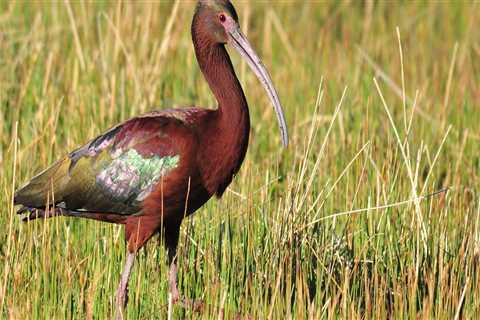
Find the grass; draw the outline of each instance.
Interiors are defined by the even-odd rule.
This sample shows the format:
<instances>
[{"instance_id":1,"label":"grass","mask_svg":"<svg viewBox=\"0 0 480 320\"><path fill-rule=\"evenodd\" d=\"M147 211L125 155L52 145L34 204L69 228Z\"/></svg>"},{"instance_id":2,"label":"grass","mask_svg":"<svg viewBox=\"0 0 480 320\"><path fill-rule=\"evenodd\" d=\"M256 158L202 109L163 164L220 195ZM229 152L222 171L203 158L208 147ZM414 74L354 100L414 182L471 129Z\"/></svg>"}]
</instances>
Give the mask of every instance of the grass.
<instances>
[{"instance_id":1,"label":"grass","mask_svg":"<svg viewBox=\"0 0 480 320\"><path fill-rule=\"evenodd\" d=\"M183 223L179 251L179 290L188 297L205 300L205 311L200 314L174 306L172 318L252 318L256 319L349 318L474 318L480 314L479 264L480 254L480 112L480 43L475 30L480 22L479 3L403 2L333 2L293 1L273 2L235 1L241 24L270 71L285 107L291 135L290 148L282 150L275 117L262 87L233 50L231 55L249 101L253 127L248 154L240 172L222 199L211 201ZM104 319L113 317L114 297L126 251L121 227L97 222L65 218L22 224L11 205L13 190L56 159L122 120L152 109L188 105L215 106L215 102L197 66L189 34L194 2L79 2L33 3L0 2L0 259L0 317L9 319L44 318ZM168 315L165 249L153 238L142 252L132 274L128 319L165 319Z\"/></svg>"}]
</instances>

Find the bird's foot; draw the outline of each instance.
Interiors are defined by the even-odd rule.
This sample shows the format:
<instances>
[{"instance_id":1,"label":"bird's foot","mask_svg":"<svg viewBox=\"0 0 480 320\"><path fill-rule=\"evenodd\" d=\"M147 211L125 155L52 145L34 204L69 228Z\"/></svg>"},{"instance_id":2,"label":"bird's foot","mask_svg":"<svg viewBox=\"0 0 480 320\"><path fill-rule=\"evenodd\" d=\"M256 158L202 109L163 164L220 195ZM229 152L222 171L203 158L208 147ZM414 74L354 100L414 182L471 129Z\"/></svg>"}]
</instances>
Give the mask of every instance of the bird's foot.
<instances>
[{"instance_id":1,"label":"bird's foot","mask_svg":"<svg viewBox=\"0 0 480 320\"><path fill-rule=\"evenodd\" d=\"M170 301L169 305L177 305L177 304L181 307L187 310L187 309L197 313L203 313L204 308L204 304L203 300L197 299L189 299L185 297L180 297L177 292L170 292L170 296L169 297Z\"/></svg>"},{"instance_id":2,"label":"bird's foot","mask_svg":"<svg viewBox=\"0 0 480 320\"><path fill-rule=\"evenodd\" d=\"M194 311L192 312L201 313L199 314L203 313L205 305L203 300L199 299L190 299L183 297L182 300L182 305L184 309L188 309Z\"/></svg>"}]
</instances>

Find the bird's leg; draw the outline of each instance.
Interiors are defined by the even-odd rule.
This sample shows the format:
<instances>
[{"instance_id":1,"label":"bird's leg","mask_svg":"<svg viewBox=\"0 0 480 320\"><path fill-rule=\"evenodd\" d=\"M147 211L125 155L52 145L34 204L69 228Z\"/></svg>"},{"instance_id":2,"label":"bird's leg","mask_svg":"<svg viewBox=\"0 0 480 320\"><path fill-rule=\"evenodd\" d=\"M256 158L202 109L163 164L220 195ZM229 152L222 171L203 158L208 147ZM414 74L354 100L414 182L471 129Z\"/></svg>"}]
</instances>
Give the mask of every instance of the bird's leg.
<instances>
[{"instance_id":1,"label":"bird's leg","mask_svg":"<svg viewBox=\"0 0 480 320\"><path fill-rule=\"evenodd\" d=\"M169 291L171 295L172 303L175 304L177 303L179 299L178 284L178 277L176 259L176 246L177 248L176 242L173 246L173 244L168 246L167 251L168 249L168 256L169 270L168 275Z\"/></svg>"},{"instance_id":2,"label":"bird's leg","mask_svg":"<svg viewBox=\"0 0 480 320\"><path fill-rule=\"evenodd\" d=\"M124 308L126 307L128 299L128 284L129 278L133 265L135 258L135 253L129 252L126 261L124 269L122 273L118 289L116 295L116 312L115 319L120 320L124 318Z\"/></svg>"},{"instance_id":3,"label":"bird's leg","mask_svg":"<svg viewBox=\"0 0 480 320\"><path fill-rule=\"evenodd\" d=\"M166 237L167 243L168 258L169 268L168 278L169 288L169 292L172 300L171 303L175 304L181 301L182 307L191 309L196 312L202 312L204 307L203 301L199 300L192 300L184 297L180 300L180 294L179 296L178 285L177 258L176 256L178 239L178 232L175 236L175 232L171 237Z\"/></svg>"},{"instance_id":4,"label":"bird's leg","mask_svg":"<svg viewBox=\"0 0 480 320\"><path fill-rule=\"evenodd\" d=\"M178 283L176 256L180 229L180 224L174 223L164 225L164 234L165 244L167 251L169 268L168 275L169 291L171 299L171 304L176 304L179 300L179 294L177 285Z\"/></svg>"}]
</instances>

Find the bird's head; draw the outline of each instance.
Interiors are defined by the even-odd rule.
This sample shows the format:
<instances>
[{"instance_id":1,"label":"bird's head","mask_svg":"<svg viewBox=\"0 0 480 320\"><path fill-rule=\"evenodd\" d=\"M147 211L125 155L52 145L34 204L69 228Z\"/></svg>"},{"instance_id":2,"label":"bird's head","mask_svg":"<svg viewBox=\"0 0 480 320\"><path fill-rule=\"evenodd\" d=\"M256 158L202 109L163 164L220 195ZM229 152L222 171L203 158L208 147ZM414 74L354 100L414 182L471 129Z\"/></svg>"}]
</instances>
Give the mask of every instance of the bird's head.
<instances>
[{"instance_id":1,"label":"bird's head","mask_svg":"<svg viewBox=\"0 0 480 320\"><path fill-rule=\"evenodd\" d=\"M203 42L201 45L229 45L233 46L247 63L263 85L274 107L280 127L283 146L288 146L288 135L287 128L281 104L269 74L256 53L243 33L241 32L236 11L231 2L227 0L199 0L196 9L192 25L192 34L199 34Z\"/></svg>"},{"instance_id":2,"label":"bird's head","mask_svg":"<svg viewBox=\"0 0 480 320\"><path fill-rule=\"evenodd\" d=\"M229 41L229 33L238 27L238 16L231 2L227 0L199 0L197 6L195 16L202 21L202 29L204 30L210 41L220 44L227 44Z\"/></svg>"}]
</instances>

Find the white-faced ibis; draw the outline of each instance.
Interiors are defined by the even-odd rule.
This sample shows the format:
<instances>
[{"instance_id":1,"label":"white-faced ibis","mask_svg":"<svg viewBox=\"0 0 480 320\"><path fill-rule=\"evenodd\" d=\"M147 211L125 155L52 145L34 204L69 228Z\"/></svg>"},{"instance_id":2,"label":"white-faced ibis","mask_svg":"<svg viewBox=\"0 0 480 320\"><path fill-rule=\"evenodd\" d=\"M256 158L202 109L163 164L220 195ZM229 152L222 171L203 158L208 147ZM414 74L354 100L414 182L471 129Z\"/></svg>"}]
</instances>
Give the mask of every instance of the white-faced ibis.
<instances>
[{"instance_id":1,"label":"white-faced ibis","mask_svg":"<svg viewBox=\"0 0 480 320\"><path fill-rule=\"evenodd\" d=\"M128 281L137 251L156 233L162 233L167 249L170 268L168 278L170 292L173 302L178 302L176 254L180 225L184 217L193 213L214 195L221 196L242 164L248 145L250 125L248 104L225 47L227 43L235 48L246 61L263 85L275 109L281 132L282 142L286 146L288 142L287 130L280 102L269 75L239 27L237 12L228 0L200 0L196 6L191 29L194 48L199 65L218 103L217 110L198 108L169 109L153 112L127 120L69 154L39 174L15 193L15 204L23 205L17 212L27 214L24 220L31 220L41 217L62 216L81 217L125 225L125 235L128 246L128 254L116 296L117 318L121 318L122 311L126 304Z\"/></svg>"}]
</instances>

